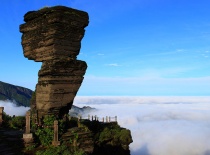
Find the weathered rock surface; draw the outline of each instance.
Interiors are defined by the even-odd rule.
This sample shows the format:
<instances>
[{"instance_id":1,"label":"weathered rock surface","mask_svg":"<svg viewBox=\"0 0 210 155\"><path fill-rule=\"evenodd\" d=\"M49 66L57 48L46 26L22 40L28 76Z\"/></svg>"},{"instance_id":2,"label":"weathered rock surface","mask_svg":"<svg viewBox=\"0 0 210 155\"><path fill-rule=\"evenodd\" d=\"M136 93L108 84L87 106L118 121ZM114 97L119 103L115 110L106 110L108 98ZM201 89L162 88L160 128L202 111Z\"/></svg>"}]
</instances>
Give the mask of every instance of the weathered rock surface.
<instances>
[{"instance_id":1,"label":"weathered rock surface","mask_svg":"<svg viewBox=\"0 0 210 155\"><path fill-rule=\"evenodd\" d=\"M22 44L24 51L24 56L29 59L42 62L43 61L57 59L69 57L76 60L76 57L79 53L81 45L81 41L84 35L85 30L84 29L88 24L88 14L85 12L66 7L62 6L54 6L56 7L44 8L38 11L31 11L25 14L24 18L25 24L20 25L20 31L23 33L22 38Z\"/></svg>"},{"instance_id":2,"label":"weathered rock surface","mask_svg":"<svg viewBox=\"0 0 210 155\"><path fill-rule=\"evenodd\" d=\"M48 115L55 115L61 117L66 114L67 114L73 103L74 98L76 95L78 90L81 85L85 73L87 68L86 62L77 59L81 46L81 41L83 37L85 32L84 28L88 25L88 14L85 12L62 6L56 6L54 7L46 8L36 11L32 11L25 14L24 18L25 24L20 25L20 32L23 32L22 39L22 44L24 52L24 56L31 60L39 62L43 62L42 66L39 72L39 77L38 82L36 86L36 95L35 104L31 106L32 111L36 114L37 119L40 120L43 116Z\"/></svg>"}]
</instances>

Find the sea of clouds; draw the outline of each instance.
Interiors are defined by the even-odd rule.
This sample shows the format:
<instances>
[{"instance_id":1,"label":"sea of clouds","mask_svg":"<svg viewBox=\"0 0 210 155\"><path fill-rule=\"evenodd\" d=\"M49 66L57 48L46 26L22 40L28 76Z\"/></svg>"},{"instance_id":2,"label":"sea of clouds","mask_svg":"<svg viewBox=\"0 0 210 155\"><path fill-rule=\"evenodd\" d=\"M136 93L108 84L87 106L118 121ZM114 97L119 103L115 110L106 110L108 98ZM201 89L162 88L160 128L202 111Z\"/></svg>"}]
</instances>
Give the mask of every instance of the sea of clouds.
<instances>
[{"instance_id":1,"label":"sea of clouds","mask_svg":"<svg viewBox=\"0 0 210 155\"><path fill-rule=\"evenodd\" d=\"M123 127L130 129L132 134L133 142L130 146L131 151L131 155L210 155L210 97L92 97L85 97L77 96L73 104L80 107L86 106L90 106L97 109L83 115L83 117L87 117L89 115L96 115L101 118L108 116L112 117L117 116L118 118L118 123ZM29 108L15 106L11 101L4 102L0 101L0 106L4 106L4 111L10 115L24 115Z\"/></svg>"},{"instance_id":2,"label":"sea of clouds","mask_svg":"<svg viewBox=\"0 0 210 155\"><path fill-rule=\"evenodd\" d=\"M90 106L99 110L91 112L92 115L96 115L102 118L108 116L112 117L117 116L118 118L118 123L123 127L130 129L132 133L133 142L130 146L131 151L131 155L210 155L210 97L76 97L74 104L77 106ZM87 117L87 114L82 117Z\"/></svg>"}]
</instances>

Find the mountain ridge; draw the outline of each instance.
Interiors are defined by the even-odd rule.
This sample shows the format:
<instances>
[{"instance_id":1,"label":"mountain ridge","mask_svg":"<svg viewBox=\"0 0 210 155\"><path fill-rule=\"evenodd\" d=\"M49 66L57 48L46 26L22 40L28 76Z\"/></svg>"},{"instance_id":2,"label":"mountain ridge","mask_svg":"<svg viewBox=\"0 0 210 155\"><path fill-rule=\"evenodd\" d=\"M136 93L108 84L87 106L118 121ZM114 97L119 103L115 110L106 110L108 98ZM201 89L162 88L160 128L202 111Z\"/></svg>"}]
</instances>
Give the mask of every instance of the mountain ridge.
<instances>
[{"instance_id":1,"label":"mountain ridge","mask_svg":"<svg viewBox=\"0 0 210 155\"><path fill-rule=\"evenodd\" d=\"M17 106L21 106L28 107L30 106L30 100L32 96L33 91L27 88L20 86L18 86L4 82L0 81L0 100L6 101L4 100L9 100L16 104Z\"/></svg>"}]
</instances>

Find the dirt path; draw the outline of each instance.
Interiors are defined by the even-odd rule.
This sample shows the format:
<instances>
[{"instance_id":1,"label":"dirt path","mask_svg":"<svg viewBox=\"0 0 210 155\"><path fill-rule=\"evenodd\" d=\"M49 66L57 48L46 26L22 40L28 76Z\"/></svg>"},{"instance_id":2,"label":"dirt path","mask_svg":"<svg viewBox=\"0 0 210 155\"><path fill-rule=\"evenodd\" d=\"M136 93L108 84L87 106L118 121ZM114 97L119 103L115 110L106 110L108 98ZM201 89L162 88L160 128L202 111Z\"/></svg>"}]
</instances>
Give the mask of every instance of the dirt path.
<instances>
[{"instance_id":1,"label":"dirt path","mask_svg":"<svg viewBox=\"0 0 210 155\"><path fill-rule=\"evenodd\" d=\"M23 143L22 139L23 131L14 130L2 128L0 128L0 155L23 155L22 151L23 147Z\"/></svg>"}]
</instances>

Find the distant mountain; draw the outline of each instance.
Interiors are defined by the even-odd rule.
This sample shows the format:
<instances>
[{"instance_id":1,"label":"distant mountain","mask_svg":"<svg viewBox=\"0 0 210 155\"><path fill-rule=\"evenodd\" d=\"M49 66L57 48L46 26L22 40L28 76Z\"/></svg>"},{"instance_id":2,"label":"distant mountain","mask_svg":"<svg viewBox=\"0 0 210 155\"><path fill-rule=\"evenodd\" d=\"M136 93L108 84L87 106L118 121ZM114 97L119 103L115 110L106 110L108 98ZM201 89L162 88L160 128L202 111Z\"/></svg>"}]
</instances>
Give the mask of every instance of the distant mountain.
<instances>
[{"instance_id":1,"label":"distant mountain","mask_svg":"<svg viewBox=\"0 0 210 155\"><path fill-rule=\"evenodd\" d=\"M17 86L3 82L0 81L0 100L10 100L16 104L18 105L16 106L22 106L29 107L30 105L30 101L33 91L29 89L19 86Z\"/></svg>"},{"instance_id":2,"label":"distant mountain","mask_svg":"<svg viewBox=\"0 0 210 155\"><path fill-rule=\"evenodd\" d=\"M81 116L86 113L89 113L97 109L93 108L89 107L91 106L85 106L81 108L80 108L76 106L72 105L72 107L69 112L70 115L74 117L76 117L80 115Z\"/></svg>"},{"instance_id":3,"label":"distant mountain","mask_svg":"<svg viewBox=\"0 0 210 155\"><path fill-rule=\"evenodd\" d=\"M20 86L16 86L8 83L2 82L0 80L0 101L3 100L9 100L16 104L17 106L21 106L30 107L30 100L32 96L33 92L33 91L27 88L22 87ZM76 116L81 115L84 113L89 112L95 108L87 107L80 108L76 106L72 105L72 107L70 111L70 113L72 116Z\"/></svg>"}]
</instances>

